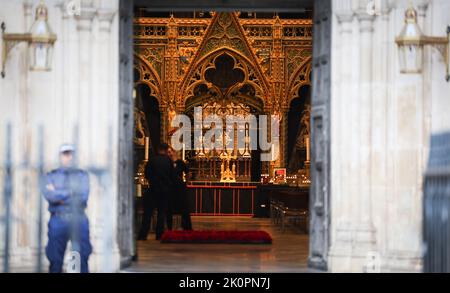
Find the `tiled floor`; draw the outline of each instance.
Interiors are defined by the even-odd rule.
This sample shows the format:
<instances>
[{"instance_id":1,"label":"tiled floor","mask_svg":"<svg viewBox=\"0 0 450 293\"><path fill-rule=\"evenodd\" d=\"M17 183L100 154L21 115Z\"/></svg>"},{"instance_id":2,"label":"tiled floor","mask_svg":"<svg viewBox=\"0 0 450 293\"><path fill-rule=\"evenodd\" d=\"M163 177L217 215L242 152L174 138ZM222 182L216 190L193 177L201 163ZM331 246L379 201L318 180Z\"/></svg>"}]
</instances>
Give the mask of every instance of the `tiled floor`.
<instances>
[{"instance_id":1,"label":"tiled floor","mask_svg":"<svg viewBox=\"0 0 450 293\"><path fill-rule=\"evenodd\" d=\"M193 217L194 229L199 230L213 229L218 230L265 230L273 236L273 245L242 245L220 244L162 244L154 239L154 234L150 234L148 241L138 241L138 260L125 272L306 272L309 240L308 235L296 228L289 228L283 233L267 219L256 219L245 217Z\"/></svg>"}]
</instances>

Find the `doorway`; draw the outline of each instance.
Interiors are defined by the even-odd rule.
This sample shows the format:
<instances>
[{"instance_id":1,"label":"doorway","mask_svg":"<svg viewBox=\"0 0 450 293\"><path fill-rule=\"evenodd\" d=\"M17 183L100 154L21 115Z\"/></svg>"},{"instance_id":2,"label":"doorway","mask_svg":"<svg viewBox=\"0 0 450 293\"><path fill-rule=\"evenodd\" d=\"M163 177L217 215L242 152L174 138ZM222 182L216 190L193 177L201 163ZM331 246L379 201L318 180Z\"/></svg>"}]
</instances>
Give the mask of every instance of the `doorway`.
<instances>
[{"instance_id":1,"label":"doorway","mask_svg":"<svg viewBox=\"0 0 450 293\"><path fill-rule=\"evenodd\" d=\"M331 0L304 0L278 1L268 0L255 2L251 1L168 1L140 0L130 1L121 0L120 5L120 117L119 163L121 175L119 181L119 198L118 240L123 267L129 266L136 253L136 243L134 239L134 202L136 189L134 188L133 151L134 123L133 115L134 111L133 90L133 23L135 6L146 7L148 11L160 12L169 11L173 12L204 11L248 11L272 14L275 10L279 13L290 12L306 13L307 9L312 9L314 29L313 36L313 42L311 110L310 118L311 152L311 175L310 202L309 246L308 267L316 269L326 270L329 244L330 208L329 177L330 161L330 113L331 61L331 13L332 9ZM166 129L167 125L161 125L161 133L167 133ZM164 111L161 116L167 115Z\"/></svg>"}]
</instances>

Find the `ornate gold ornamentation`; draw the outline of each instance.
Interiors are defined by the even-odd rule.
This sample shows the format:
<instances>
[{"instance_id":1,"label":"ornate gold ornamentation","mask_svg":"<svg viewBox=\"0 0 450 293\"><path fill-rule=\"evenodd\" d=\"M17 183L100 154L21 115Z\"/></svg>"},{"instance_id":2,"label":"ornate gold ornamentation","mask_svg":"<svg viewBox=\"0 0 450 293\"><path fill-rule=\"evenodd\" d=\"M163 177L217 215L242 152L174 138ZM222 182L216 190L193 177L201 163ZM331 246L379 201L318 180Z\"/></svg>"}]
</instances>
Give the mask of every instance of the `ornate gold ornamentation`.
<instances>
[{"instance_id":1,"label":"ornate gold ornamentation","mask_svg":"<svg viewBox=\"0 0 450 293\"><path fill-rule=\"evenodd\" d=\"M300 88L305 85L311 85L311 70L312 66L311 61L312 57L308 57L303 63L303 65L296 70L293 74L291 80L289 84L289 89L288 94L289 98L288 100L289 102L298 97Z\"/></svg>"},{"instance_id":2,"label":"ornate gold ornamentation","mask_svg":"<svg viewBox=\"0 0 450 293\"><path fill-rule=\"evenodd\" d=\"M278 113L281 119L289 107L290 101L298 96L299 90L305 83L310 85L313 23L311 19L251 18L239 18L239 13L211 13L212 18L138 18L134 19L135 37L135 68L139 75L137 83L147 84L151 90L151 94L157 98L162 112L162 125L163 139L167 139L172 113L188 111L194 105L205 105L213 99L220 98L238 104L246 105L265 113ZM216 69L216 62L219 57L225 55L230 56L234 61L233 69L241 72L244 77L228 88L222 89L206 78L206 73Z\"/></svg>"},{"instance_id":3,"label":"ornate gold ornamentation","mask_svg":"<svg viewBox=\"0 0 450 293\"><path fill-rule=\"evenodd\" d=\"M155 86L160 89L151 88L156 93L160 93L161 99L171 104L176 100L177 108L182 109L186 100L193 94L193 87L199 83L205 82L204 74L213 59L225 52L238 60L246 73L246 79L256 85L256 92L260 94L266 106L279 103L286 105L287 101L291 100L299 83L303 83L302 77L310 74L301 75L298 71L304 66L303 62L312 52L312 20L306 19L273 19L239 18L237 13L214 13L212 18L136 18L134 23L135 27L135 42L138 46L138 55L150 65L146 73L148 78L143 78L144 82ZM153 78L149 73L153 68L159 78ZM166 81L164 86L158 79ZM169 36L172 27L172 34Z\"/></svg>"},{"instance_id":4,"label":"ornate gold ornamentation","mask_svg":"<svg viewBox=\"0 0 450 293\"><path fill-rule=\"evenodd\" d=\"M221 171L220 176L221 174L220 182L231 183L236 182L236 165L235 160L237 159L236 155L232 155L232 153L230 152L224 152L220 157L222 161L221 164Z\"/></svg>"},{"instance_id":5,"label":"ornate gold ornamentation","mask_svg":"<svg viewBox=\"0 0 450 293\"><path fill-rule=\"evenodd\" d=\"M154 96L160 103L160 105L165 103L163 99L162 100L162 95L161 90L162 92L161 82L158 74L151 64L144 59L139 55L135 54L134 67L135 70L138 74L137 80L134 85L141 84L145 84L149 86L150 90L150 95Z\"/></svg>"},{"instance_id":6,"label":"ornate gold ornamentation","mask_svg":"<svg viewBox=\"0 0 450 293\"><path fill-rule=\"evenodd\" d=\"M236 66L241 66L246 74L247 79L257 86L260 93L263 99L267 99L267 93L270 93L268 83L259 64L258 59L253 48L249 44L242 27L241 27L235 14L231 13L219 13L214 16L210 26L209 26L201 45L187 73L183 80L180 93L180 103L184 103L191 95L196 83L199 83L205 80L204 73L210 66L214 66L214 59L225 52L234 58Z\"/></svg>"},{"instance_id":7,"label":"ornate gold ornamentation","mask_svg":"<svg viewBox=\"0 0 450 293\"><path fill-rule=\"evenodd\" d=\"M164 47L157 47L154 46L150 47L138 47L137 50L136 54L140 56L140 57L148 62L152 67L158 75L159 79L161 79L162 69L162 65L164 61L163 59L164 53Z\"/></svg>"}]
</instances>

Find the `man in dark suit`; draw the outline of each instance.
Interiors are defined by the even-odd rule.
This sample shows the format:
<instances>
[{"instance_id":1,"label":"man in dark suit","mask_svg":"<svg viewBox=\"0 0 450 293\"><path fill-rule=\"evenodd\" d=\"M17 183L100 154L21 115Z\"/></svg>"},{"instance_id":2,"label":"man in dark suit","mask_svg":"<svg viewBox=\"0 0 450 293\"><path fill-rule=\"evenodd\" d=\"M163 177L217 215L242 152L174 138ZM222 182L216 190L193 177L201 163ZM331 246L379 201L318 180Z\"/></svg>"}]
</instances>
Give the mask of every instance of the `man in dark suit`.
<instances>
[{"instance_id":1,"label":"man in dark suit","mask_svg":"<svg viewBox=\"0 0 450 293\"><path fill-rule=\"evenodd\" d=\"M164 232L165 223L169 206L169 200L174 188L176 181L176 176L173 164L168 155L169 145L162 143L157 149L157 155L152 158L147 165L145 173L150 185L151 192L151 196L157 208L158 212L156 230L156 239L159 240ZM145 240L150 226L148 222L148 225L143 225L139 234L139 240Z\"/></svg>"},{"instance_id":2,"label":"man in dark suit","mask_svg":"<svg viewBox=\"0 0 450 293\"><path fill-rule=\"evenodd\" d=\"M176 182L173 195L169 206L168 221L168 228L172 230L172 214L181 214L181 225L184 230L192 230L192 226L189 207L189 202L187 192L187 186L185 178L188 174L188 167L186 163L182 160L178 158L177 153L171 146L169 149L169 156L173 163L175 171L176 177Z\"/></svg>"}]
</instances>

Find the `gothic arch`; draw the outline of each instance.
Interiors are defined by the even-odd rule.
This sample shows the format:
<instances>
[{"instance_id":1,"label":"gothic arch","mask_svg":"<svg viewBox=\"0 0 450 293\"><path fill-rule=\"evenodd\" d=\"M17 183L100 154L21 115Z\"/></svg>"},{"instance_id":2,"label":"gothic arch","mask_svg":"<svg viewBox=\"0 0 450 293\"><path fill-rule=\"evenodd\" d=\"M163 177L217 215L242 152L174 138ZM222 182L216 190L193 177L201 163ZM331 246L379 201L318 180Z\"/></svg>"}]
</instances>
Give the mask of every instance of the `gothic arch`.
<instances>
[{"instance_id":1,"label":"gothic arch","mask_svg":"<svg viewBox=\"0 0 450 293\"><path fill-rule=\"evenodd\" d=\"M184 101L192 95L192 85L204 78L204 71L206 64L219 55L224 52L231 56L246 69L247 75L245 81L254 87L265 104L270 102L269 98L272 93L271 86L264 75L255 52L246 36L244 30L239 21L236 13L231 13L221 12L219 13L214 13L211 23L208 27L204 37L185 76L182 80L177 102L179 107L183 107Z\"/></svg>"},{"instance_id":2,"label":"gothic arch","mask_svg":"<svg viewBox=\"0 0 450 293\"><path fill-rule=\"evenodd\" d=\"M155 97L160 105L161 105L163 101L161 91L161 82L159 77L152 65L147 62L147 61L137 54L135 52L134 57L134 69L138 71L140 77L134 82L135 86L139 84L144 84L148 85L151 91L151 95Z\"/></svg>"},{"instance_id":3,"label":"gothic arch","mask_svg":"<svg viewBox=\"0 0 450 293\"><path fill-rule=\"evenodd\" d=\"M214 51L199 59L197 63L192 68L183 81L178 102L183 105L189 98L194 97L194 89L199 85L204 84L208 86L208 88L214 88L214 86L205 79L205 72L209 69L216 68L215 62L218 57L225 54L231 57L234 61L234 69L241 69L244 73L244 78L243 82L238 83L229 88L225 94L225 95L247 84L251 86L255 89L255 97L259 98L265 104L269 97L269 87L264 77L255 66L247 57L236 51L230 48L225 47Z\"/></svg>"},{"instance_id":4,"label":"gothic arch","mask_svg":"<svg viewBox=\"0 0 450 293\"><path fill-rule=\"evenodd\" d=\"M308 57L296 70L292 76L291 80L289 81L288 92L287 90L288 98L288 106L294 99L299 97L299 91L302 86L307 85L311 85L312 57Z\"/></svg>"}]
</instances>

